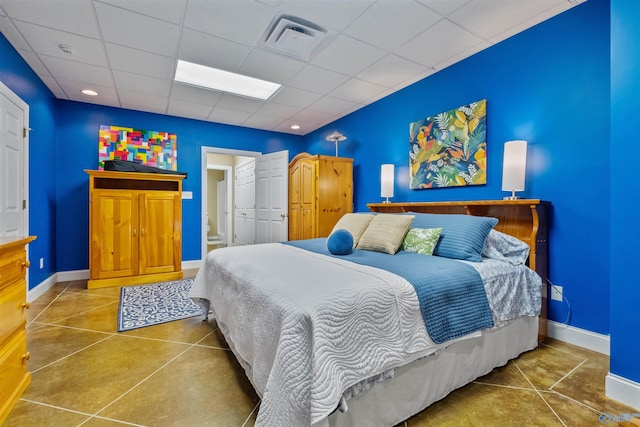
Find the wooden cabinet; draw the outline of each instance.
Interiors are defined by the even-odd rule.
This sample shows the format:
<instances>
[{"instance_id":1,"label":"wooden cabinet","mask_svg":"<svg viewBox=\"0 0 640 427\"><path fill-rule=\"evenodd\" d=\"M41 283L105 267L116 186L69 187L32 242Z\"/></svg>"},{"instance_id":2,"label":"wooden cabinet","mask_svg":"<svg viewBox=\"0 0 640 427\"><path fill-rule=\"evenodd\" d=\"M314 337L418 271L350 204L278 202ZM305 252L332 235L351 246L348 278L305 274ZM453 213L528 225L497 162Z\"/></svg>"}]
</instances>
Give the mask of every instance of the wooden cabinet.
<instances>
[{"instance_id":1,"label":"wooden cabinet","mask_svg":"<svg viewBox=\"0 0 640 427\"><path fill-rule=\"evenodd\" d=\"M345 214L353 211L353 159L302 153L292 159L289 165L289 240L297 240L328 236L339 219Z\"/></svg>"},{"instance_id":2,"label":"wooden cabinet","mask_svg":"<svg viewBox=\"0 0 640 427\"><path fill-rule=\"evenodd\" d=\"M17 238L13 237L0 237L0 424L2 424L30 382L31 374L26 370L29 357L26 347L26 311L30 305L26 302L27 293L25 276L29 263L26 257L26 245L36 237Z\"/></svg>"},{"instance_id":3,"label":"wooden cabinet","mask_svg":"<svg viewBox=\"0 0 640 427\"><path fill-rule=\"evenodd\" d=\"M102 171L86 171L90 176L90 278L88 282L88 288L129 285L175 280L182 278L181 234L182 226L181 199L183 175Z\"/></svg>"}]
</instances>

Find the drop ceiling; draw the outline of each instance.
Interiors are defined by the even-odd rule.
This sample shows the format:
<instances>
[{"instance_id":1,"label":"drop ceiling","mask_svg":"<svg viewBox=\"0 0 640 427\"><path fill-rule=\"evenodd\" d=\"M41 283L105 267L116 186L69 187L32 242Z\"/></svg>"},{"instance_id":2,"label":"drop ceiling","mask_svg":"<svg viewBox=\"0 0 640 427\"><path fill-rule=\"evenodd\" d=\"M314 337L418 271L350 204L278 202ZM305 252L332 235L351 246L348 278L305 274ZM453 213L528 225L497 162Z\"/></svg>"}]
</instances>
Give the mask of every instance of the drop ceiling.
<instances>
[{"instance_id":1,"label":"drop ceiling","mask_svg":"<svg viewBox=\"0 0 640 427\"><path fill-rule=\"evenodd\" d=\"M584 0L84 0L0 0L0 30L57 98L301 135L315 130L574 6ZM264 101L208 90L172 81L178 59L239 73L281 84L282 88L268 100ZM269 31L281 16L302 20L326 31L326 37L316 47L301 58L268 46ZM287 45L296 41L296 32L288 31L282 41ZM99 93L94 97L84 95L82 89L92 89ZM301 129L290 129L296 123Z\"/></svg>"}]
</instances>

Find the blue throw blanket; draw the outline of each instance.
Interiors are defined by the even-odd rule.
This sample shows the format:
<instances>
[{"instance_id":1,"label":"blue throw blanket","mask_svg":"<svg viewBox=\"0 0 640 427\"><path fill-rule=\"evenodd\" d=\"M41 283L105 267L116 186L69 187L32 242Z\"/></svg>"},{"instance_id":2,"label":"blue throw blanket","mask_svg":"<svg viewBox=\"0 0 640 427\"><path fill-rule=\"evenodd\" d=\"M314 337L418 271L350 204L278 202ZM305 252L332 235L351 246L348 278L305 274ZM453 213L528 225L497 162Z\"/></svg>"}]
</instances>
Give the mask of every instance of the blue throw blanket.
<instances>
[{"instance_id":1,"label":"blue throw blanket","mask_svg":"<svg viewBox=\"0 0 640 427\"><path fill-rule=\"evenodd\" d=\"M486 328L493 326L492 314L480 275L473 267L452 259L434 256L427 256L405 251L401 251L394 255L364 250L354 250L352 254L339 256L333 255L328 251L325 238L284 242L282 243L321 254L387 270L404 278L415 288L424 322L431 339L437 344Z\"/></svg>"}]
</instances>

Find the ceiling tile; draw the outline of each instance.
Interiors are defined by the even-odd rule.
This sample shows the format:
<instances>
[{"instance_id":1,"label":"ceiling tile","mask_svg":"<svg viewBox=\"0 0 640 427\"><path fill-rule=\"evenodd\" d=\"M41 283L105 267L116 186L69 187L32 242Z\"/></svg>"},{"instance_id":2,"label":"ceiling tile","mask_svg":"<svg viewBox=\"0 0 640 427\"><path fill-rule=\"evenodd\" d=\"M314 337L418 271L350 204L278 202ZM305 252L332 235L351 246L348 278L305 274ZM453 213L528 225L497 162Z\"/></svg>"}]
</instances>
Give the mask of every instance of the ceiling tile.
<instances>
[{"instance_id":1,"label":"ceiling tile","mask_svg":"<svg viewBox=\"0 0 640 427\"><path fill-rule=\"evenodd\" d=\"M337 38L326 48L318 54L316 58L310 62L314 65L349 75L355 75L380 59L385 55L385 51L376 48L347 36L342 35Z\"/></svg>"},{"instance_id":2,"label":"ceiling tile","mask_svg":"<svg viewBox=\"0 0 640 427\"><path fill-rule=\"evenodd\" d=\"M171 98L189 101L203 104L214 105L218 102L222 95L222 93L218 91L213 91L198 87L175 82L173 82L171 92Z\"/></svg>"},{"instance_id":3,"label":"ceiling tile","mask_svg":"<svg viewBox=\"0 0 640 427\"><path fill-rule=\"evenodd\" d=\"M310 110L317 111L332 114L340 114L345 111L349 109L354 107L357 103L338 98L333 97L329 96L325 96L320 99L312 104L307 108Z\"/></svg>"},{"instance_id":4,"label":"ceiling tile","mask_svg":"<svg viewBox=\"0 0 640 427\"><path fill-rule=\"evenodd\" d=\"M37 53L65 59L101 66L107 66L105 54L101 41L97 39L81 36L32 24L21 22L16 22L17 29L30 41L31 48ZM71 54L64 53L58 46L62 44L67 45L75 51Z\"/></svg>"},{"instance_id":5,"label":"ceiling tile","mask_svg":"<svg viewBox=\"0 0 640 427\"><path fill-rule=\"evenodd\" d=\"M223 93L220 99L217 104L217 106L233 110L241 111L246 112L253 113L260 109L264 105L264 101L234 95L226 93Z\"/></svg>"},{"instance_id":6,"label":"ceiling tile","mask_svg":"<svg viewBox=\"0 0 640 427\"><path fill-rule=\"evenodd\" d=\"M304 62L296 60L277 54L268 52L258 48L252 49L240 68L239 72L245 75L273 82L282 84L287 82L297 74L305 66Z\"/></svg>"},{"instance_id":7,"label":"ceiling tile","mask_svg":"<svg viewBox=\"0 0 640 427\"><path fill-rule=\"evenodd\" d=\"M38 56L38 55L31 51L18 50L18 52L27 63L34 72L36 72L41 79L46 76L50 76L49 70L46 69L46 68Z\"/></svg>"},{"instance_id":8,"label":"ceiling tile","mask_svg":"<svg viewBox=\"0 0 640 427\"><path fill-rule=\"evenodd\" d=\"M128 108L165 114L167 106L168 100L166 97L162 97L123 90L119 90L118 93L121 103L124 108Z\"/></svg>"},{"instance_id":9,"label":"ceiling tile","mask_svg":"<svg viewBox=\"0 0 640 427\"><path fill-rule=\"evenodd\" d=\"M346 75L327 70L311 65L307 65L292 79L288 82L288 86L313 92L322 93L327 93L339 86L350 78Z\"/></svg>"},{"instance_id":10,"label":"ceiling tile","mask_svg":"<svg viewBox=\"0 0 640 427\"><path fill-rule=\"evenodd\" d=\"M105 41L114 43L150 52L171 56L176 55L180 30L179 26L101 3L95 3L96 11L102 34Z\"/></svg>"},{"instance_id":11,"label":"ceiling tile","mask_svg":"<svg viewBox=\"0 0 640 427\"><path fill-rule=\"evenodd\" d=\"M252 45L258 41L272 18L274 11L272 7L256 1L219 0L215 1L207 0L189 0L187 8L184 25L197 30L248 45Z\"/></svg>"},{"instance_id":12,"label":"ceiling tile","mask_svg":"<svg viewBox=\"0 0 640 427\"><path fill-rule=\"evenodd\" d=\"M240 112L236 110L231 110L219 107L215 107L207 119L209 121L219 122L231 124L239 126L251 116L251 113L244 112Z\"/></svg>"},{"instance_id":13,"label":"ceiling tile","mask_svg":"<svg viewBox=\"0 0 640 427\"><path fill-rule=\"evenodd\" d=\"M65 99L68 97L67 96L56 80L53 77L49 76L41 76L40 78L49 89L56 97Z\"/></svg>"},{"instance_id":14,"label":"ceiling tile","mask_svg":"<svg viewBox=\"0 0 640 427\"><path fill-rule=\"evenodd\" d=\"M568 3L567 0L538 0L534 1L526 0L513 0L509 1L499 0L485 0L481 1L473 1L450 15L450 20L471 32L483 38L488 39L517 25L529 18L529 17L537 15L561 3Z\"/></svg>"},{"instance_id":15,"label":"ceiling tile","mask_svg":"<svg viewBox=\"0 0 640 427\"><path fill-rule=\"evenodd\" d=\"M408 59L430 67L464 51L481 42L482 40L474 35L445 19L418 36L403 46L397 49L396 53Z\"/></svg>"},{"instance_id":16,"label":"ceiling tile","mask_svg":"<svg viewBox=\"0 0 640 427\"><path fill-rule=\"evenodd\" d=\"M318 94L290 87L284 87L269 100L275 103L282 104L299 108L304 108L314 102L322 96Z\"/></svg>"},{"instance_id":17,"label":"ceiling tile","mask_svg":"<svg viewBox=\"0 0 640 427\"><path fill-rule=\"evenodd\" d=\"M185 12L187 0L137 0L133 1L129 0L98 0L115 6L152 17L177 24L181 23Z\"/></svg>"},{"instance_id":18,"label":"ceiling tile","mask_svg":"<svg viewBox=\"0 0 640 427\"><path fill-rule=\"evenodd\" d=\"M126 90L165 97L169 95L171 83L168 79L158 79L147 76L142 76L138 74L129 73L121 71L115 70L114 69L113 74L116 86L119 91Z\"/></svg>"},{"instance_id":19,"label":"ceiling tile","mask_svg":"<svg viewBox=\"0 0 640 427\"><path fill-rule=\"evenodd\" d=\"M96 21L91 0L57 0L53 1L31 0L3 0L2 6L9 16L15 19L89 37L98 38L100 35L97 29Z\"/></svg>"},{"instance_id":20,"label":"ceiling tile","mask_svg":"<svg viewBox=\"0 0 640 427\"><path fill-rule=\"evenodd\" d=\"M109 61L114 70L119 70L160 79L173 79L174 59L169 57L143 51L110 43L105 43L106 50L108 55Z\"/></svg>"},{"instance_id":21,"label":"ceiling tile","mask_svg":"<svg viewBox=\"0 0 640 427\"><path fill-rule=\"evenodd\" d=\"M276 118L280 118L284 120L292 116L300 109L295 107L270 102L264 104L257 112L257 114L263 115Z\"/></svg>"},{"instance_id":22,"label":"ceiling tile","mask_svg":"<svg viewBox=\"0 0 640 427\"><path fill-rule=\"evenodd\" d=\"M81 90L86 88L86 84L77 81L58 78L56 80L59 85L64 91L70 99L82 102L87 102L97 104L107 103L110 105L115 105L120 106L117 94L114 88L106 86L95 85L97 84L90 85L92 89L98 92L98 96L89 96L81 93Z\"/></svg>"},{"instance_id":23,"label":"ceiling tile","mask_svg":"<svg viewBox=\"0 0 640 427\"><path fill-rule=\"evenodd\" d=\"M412 0L396 0L392 1L379 1L369 8L352 24L343 33L362 41L386 50L391 50L403 44L440 20L441 16ZM370 24L373 22L385 22L382 26Z\"/></svg>"},{"instance_id":24,"label":"ceiling tile","mask_svg":"<svg viewBox=\"0 0 640 427\"><path fill-rule=\"evenodd\" d=\"M376 1L374 0L354 0L344 1L340 0L318 1L283 0L280 6L280 11L285 14L295 16L312 22L330 31L342 31L353 22L369 7Z\"/></svg>"},{"instance_id":25,"label":"ceiling tile","mask_svg":"<svg viewBox=\"0 0 640 427\"><path fill-rule=\"evenodd\" d=\"M360 103L370 99L385 91L386 88L361 80L353 78L331 92L330 95L343 99L352 101L356 103Z\"/></svg>"},{"instance_id":26,"label":"ceiling tile","mask_svg":"<svg viewBox=\"0 0 640 427\"><path fill-rule=\"evenodd\" d=\"M265 116L257 114L252 114L248 119L243 122L243 126L247 126L253 128L268 130L274 129L278 125L281 123L281 120L273 117Z\"/></svg>"},{"instance_id":27,"label":"ceiling tile","mask_svg":"<svg viewBox=\"0 0 640 427\"><path fill-rule=\"evenodd\" d=\"M245 45L186 28L183 32L179 52L179 59L228 71L237 72L244 59L250 51L250 47ZM202 48L206 45L206 49Z\"/></svg>"},{"instance_id":28,"label":"ceiling tile","mask_svg":"<svg viewBox=\"0 0 640 427\"><path fill-rule=\"evenodd\" d=\"M472 0L417 0L417 1L443 16L447 16L453 12L471 1Z\"/></svg>"},{"instance_id":29,"label":"ceiling tile","mask_svg":"<svg viewBox=\"0 0 640 427\"><path fill-rule=\"evenodd\" d=\"M101 67L93 65L80 63L59 58L42 55L40 57L44 64L49 69L53 76L61 76L68 80L75 80L79 82L94 84L109 87L113 85L110 71L105 67Z\"/></svg>"},{"instance_id":30,"label":"ceiling tile","mask_svg":"<svg viewBox=\"0 0 640 427\"><path fill-rule=\"evenodd\" d=\"M192 102L175 99L170 99L167 113L174 116L204 120L208 117L212 110L211 106Z\"/></svg>"},{"instance_id":31,"label":"ceiling tile","mask_svg":"<svg viewBox=\"0 0 640 427\"><path fill-rule=\"evenodd\" d=\"M464 51L446 59L443 61L434 65L433 68L438 71L443 69L475 54L490 46L491 44L485 41L481 41L481 42Z\"/></svg>"},{"instance_id":32,"label":"ceiling tile","mask_svg":"<svg viewBox=\"0 0 640 427\"><path fill-rule=\"evenodd\" d=\"M22 36L18 31L9 18L5 17L0 17L0 31L16 50L32 50L31 46L26 42Z\"/></svg>"},{"instance_id":33,"label":"ceiling tile","mask_svg":"<svg viewBox=\"0 0 640 427\"><path fill-rule=\"evenodd\" d=\"M394 55L390 54L357 75L358 78L385 87L392 88L409 78L423 71L426 67L416 63Z\"/></svg>"},{"instance_id":34,"label":"ceiling tile","mask_svg":"<svg viewBox=\"0 0 640 427\"><path fill-rule=\"evenodd\" d=\"M504 40L518 33L536 25L541 22L567 10L573 5L567 1L562 1L562 3L547 10L514 26L503 32L496 34L489 39L490 42L494 44Z\"/></svg>"}]
</instances>

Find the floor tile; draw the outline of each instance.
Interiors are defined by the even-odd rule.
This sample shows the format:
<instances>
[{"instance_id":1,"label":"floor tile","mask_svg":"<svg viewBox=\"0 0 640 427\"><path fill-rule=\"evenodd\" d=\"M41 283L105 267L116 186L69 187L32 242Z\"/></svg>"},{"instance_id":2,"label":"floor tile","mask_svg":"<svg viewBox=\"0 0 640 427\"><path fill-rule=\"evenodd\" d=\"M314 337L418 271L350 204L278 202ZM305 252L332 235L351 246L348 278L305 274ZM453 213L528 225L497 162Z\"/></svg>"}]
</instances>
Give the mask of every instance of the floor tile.
<instances>
[{"instance_id":1,"label":"floor tile","mask_svg":"<svg viewBox=\"0 0 640 427\"><path fill-rule=\"evenodd\" d=\"M200 341L213 332L213 326L202 320L202 316L198 316L185 319L174 321L152 326L125 331L120 333L121 335L132 336L194 344Z\"/></svg>"},{"instance_id":2,"label":"floor tile","mask_svg":"<svg viewBox=\"0 0 640 427\"><path fill-rule=\"evenodd\" d=\"M24 398L91 414L97 412L175 357L187 349L189 345L114 335L107 339L33 373L31 385L24 394Z\"/></svg>"},{"instance_id":3,"label":"floor tile","mask_svg":"<svg viewBox=\"0 0 640 427\"><path fill-rule=\"evenodd\" d=\"M2 427L20 427L53 426L57 427L68 426L78 426L90 417L85 414L80 414L62 409L36 403L32 403L22 399L19 400L9 416L2 425Z\"/></svg>"},{"instance_id":4,"label":"floor tile","mask_svg":"<svg viewBox=\"0 0 640 427\"><path fill-rule=\"evenodd\" d=\"M54 325L44 324L40 327L28 330L27 337L27 347L30 351L30 357L27 367L29 371L34 371L39 369L62 358L96 343L109 337L110 335L102 333L68 328Z\"/></svg>"},{"instance_id":5,"label":"floor tile","mask_svg":"<svg viewBox=\"0 0 640 427\"><path fill-rule=\"evenodd\" d=\"M198 347L193 347L134 389L123 398L102 411L99 415L134 423L161 426L181 425L186 426L240 426L248 418L259 399L231 353L223 350Z\"/></svg>"}]
</instances>

